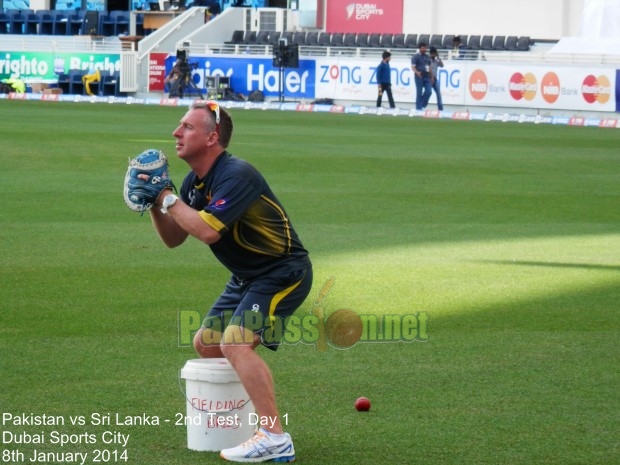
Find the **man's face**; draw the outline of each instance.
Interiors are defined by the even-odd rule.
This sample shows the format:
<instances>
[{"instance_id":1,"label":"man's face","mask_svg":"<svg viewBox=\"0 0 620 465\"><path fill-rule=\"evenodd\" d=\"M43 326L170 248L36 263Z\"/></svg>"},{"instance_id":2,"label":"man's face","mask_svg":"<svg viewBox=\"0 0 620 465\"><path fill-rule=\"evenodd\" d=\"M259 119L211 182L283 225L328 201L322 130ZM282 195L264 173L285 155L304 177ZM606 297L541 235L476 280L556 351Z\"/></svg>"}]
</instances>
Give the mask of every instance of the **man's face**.
<instances>
[{"instance_id":1,"label":"man's face","mask_svg":"<svg viewBox=\"0 0 620 465\"><path fill-rule=\"evenodd\" d=\"M421 46L419 50L421 54L425 54L427 50L427 47L425 46Z\"/></svg>"},{"instance_id":2,"label":"man's face","mask_svg":"<svg viewBox=\"0 0 620 465\"><path fill-rule=\"evenodd\" d=\"M209 130L209 125L207 124L208 110L204 109L191 109L186 113L173 133L176 140L176 149L178 158L187 160L202 155L207 148L215 141L217 140L215 132Z\"/></svg>"}]
</instances>

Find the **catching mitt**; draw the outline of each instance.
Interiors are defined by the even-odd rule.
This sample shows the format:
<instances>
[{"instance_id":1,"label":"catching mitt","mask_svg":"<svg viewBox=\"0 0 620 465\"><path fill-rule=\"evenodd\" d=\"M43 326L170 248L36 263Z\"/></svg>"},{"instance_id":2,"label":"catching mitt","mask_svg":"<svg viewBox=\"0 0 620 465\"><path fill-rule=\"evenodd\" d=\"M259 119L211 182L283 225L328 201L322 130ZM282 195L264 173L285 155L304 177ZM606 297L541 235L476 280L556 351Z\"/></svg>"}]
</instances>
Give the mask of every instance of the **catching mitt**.
<instances>
[{"instance_id":1,"label":"catching mitt","mask_svg":"<svg viewBox=\"0 0 620 465\"><path fill-rule=\"evenodd\" d=\"M125 176L123 193L125 203L132 211L143 212L152 208L163 189L168 188L176 189L170 178L168 171L168 161L166 156L162 151L154 149L148 149L129 161L129 165Z\"/></svg>"}]
</instances>

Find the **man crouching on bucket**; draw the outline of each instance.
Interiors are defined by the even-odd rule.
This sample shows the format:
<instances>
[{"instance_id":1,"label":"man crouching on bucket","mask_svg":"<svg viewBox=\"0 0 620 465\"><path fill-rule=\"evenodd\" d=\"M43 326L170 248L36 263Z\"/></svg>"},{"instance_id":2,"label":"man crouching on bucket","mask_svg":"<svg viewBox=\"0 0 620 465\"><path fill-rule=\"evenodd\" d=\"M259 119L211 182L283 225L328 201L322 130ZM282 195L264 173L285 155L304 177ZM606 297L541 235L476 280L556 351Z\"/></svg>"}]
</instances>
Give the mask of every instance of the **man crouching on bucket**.
<instances>
[{"instance_id":1,"label":"man crouching on bucket","mask_svg":"<svg viewBox=\"0 0 620 465\"><path fill-rule=\"evenodd\" d=\"M173 133L178 157L186 162L192 170L184 178L178 198L169 187L162 191L150 212L153 225L163 242L170 248L179 246L191 235L209 246L215 256L232 274L221 295L212 306L194 340L194 346L200 357L211 358L225 357L236 371L255 408L261 427L253 438L236 447L222 450L221 457L234 462L293 461L295 457L293 442L289 434L283 431L275 398L273 379L269 367L254 350L261 344L275 351L281 342L285 319L294 313L308 295L312 284L312 267L307 251L303 246L285 210L263 177L251 164L230 154L227 150L233 131L233 123L229 113L215 102L197 101L190 106Z\"/></svg>"}]
</instances>

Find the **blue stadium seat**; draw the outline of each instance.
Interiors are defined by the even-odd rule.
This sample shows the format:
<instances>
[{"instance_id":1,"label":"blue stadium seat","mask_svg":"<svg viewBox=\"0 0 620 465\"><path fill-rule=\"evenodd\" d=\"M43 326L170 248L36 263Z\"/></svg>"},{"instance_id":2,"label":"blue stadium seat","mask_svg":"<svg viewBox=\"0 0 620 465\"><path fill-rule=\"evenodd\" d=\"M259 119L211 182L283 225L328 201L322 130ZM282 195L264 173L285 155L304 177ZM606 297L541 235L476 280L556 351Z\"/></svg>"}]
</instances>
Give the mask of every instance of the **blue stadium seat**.
<instances>
[{"instance_id":1,"label":"blue stadium seat","mask_svg":"<svg viewBox=\"0 0 620 465\"><path fill-rule=\"evenodd\" d=\"M68 18L69 15L68 12L61 10L55 10L52 12L53 16L53 29L52 33L55 35L66 35Z\"/></svg>"},{"instance_id":2,"label":"blue stadium seat","mask_svg":"<svg viewBox=\"0 0 620 465\"><path fill-rule=\"evenodd\" d=\"M60 88L63 94L69 94L70 92L70 73L61 73L58 75L58 79L57 84L59 89Z\"/></svg>"},{"instance_id":3,"label":"blue stadium seat","mask_svg":"<svg viewBox=\"0 0 620 465\"><path fill-rule=\"evenodd\" d=\"M10 18L8 14L1 12L0 13L0 34L7 34L9 30L10 20Z\"/></svg>"},{"instance_id":4,"label":"blue stadium seat","mask_svg":"<svg viewBox=\"0 0 620 465\"><path fill-rule=\"evenodd\" d=\"M65 31L66 35L78 35L83 34L84 24L85 19L86 11L80 10L68 16L67 20L66 29Z\"/></svg>"},{"instance_id":5,"label":"blue stadium seat","mask_svg":"<svg viewBox=\"0 0 620 465\"><path fill-rule=\"evenodd\" d=\"M114 10L106 14L100 15L99 20L99 35L107 37L116 35L115 30L116 25L115 24L116 21L114 15L113 16Z\"/></svg>"},{"instance_id":6,"label":"blue stadium seat","mask_svg":"<svg viewBox=\"0 0 620 465\"><path fill-rule=\"evenodd\" d=\"M100 84L101 88L101 96L120 96L120 75L118 71L116 71L111 74L102 77L102 80Z\"/></svg>"},{"instance_id":7,"label":"blue stadium seat","mask_svg":"<svg viewBox=\"0 0 620 465\"><path fill-rule=\"evenodd\" d=\"M38 34L40 21L40 15L36 13L27 13L24 28L24 33L29 34Z\"/></svg>"},{"instance_id":8,"label":"blue stadium seat","mask_svg":"<svg viewBox=\"0 0 620 465\"><path fill-rule=\"evenodd\" d=\"M48 10L41 10L36 13L40 16L39 29L39 35L52 35L54 30L54 17L52 13Z\"/></svg>"},{"instance_id":9,"label":"blue stadium seat","mask_svg":"<svg viewBox=\"0 0 620 465\"><path fill-rule=\"evenodd\" d=\"M26 15L20 11L15 11L11 13L10 17L9 34L23 34L26 20Z\"/></svg>"},{"instance_id":10,"label":"blue stadium seat","mask_svg":"<svg viewBox=\"0 0 620 465\"><path fill-rule=\"evenodd\" d=\"M71 70L70 73L70 82L69 93L73 95L81 95L85 93L84 85L82 81L82 77L87 73L81 70Z\"/></svg>"},{"instance_id":11,"label":"blue stadium seat","mask_svg":"<svg viewBox=\"0 0 620 465\"><path fill-rule=\"evenodd\" d=\"M129 12L125 11L119 11L115 16L115 35L119 35L123 34L128 35L129 33L129 29L130 17Z\"/></svg>"},{"instance_id":12,"label":"blue stadium seat","mask_svg":"<svg viewBox=\"0 0 620 465\"><path fill-rule=\"evenodd\" d=\"M145 35L144 22L144 18L143 14L137 14L136 17L136 35L140 36L144 36Z\"/></svg>"}]
</instances>

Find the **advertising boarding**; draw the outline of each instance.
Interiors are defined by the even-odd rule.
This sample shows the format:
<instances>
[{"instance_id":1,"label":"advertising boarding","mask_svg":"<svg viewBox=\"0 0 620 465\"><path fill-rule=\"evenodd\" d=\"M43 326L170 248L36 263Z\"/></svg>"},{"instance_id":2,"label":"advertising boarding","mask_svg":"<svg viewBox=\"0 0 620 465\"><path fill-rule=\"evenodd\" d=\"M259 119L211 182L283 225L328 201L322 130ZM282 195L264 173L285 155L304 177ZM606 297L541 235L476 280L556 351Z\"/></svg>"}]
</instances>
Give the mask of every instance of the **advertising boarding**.
<instances>
[{"instance_id":1,"label":"advertising boarding","mask_svg":"<svg viewBox=\"0 0 620 465\"><path fill-rule=\"evenodd\" d=\"M370 2L356 2L349 0L327 0L327 15L326 32L340 32L345 33L349 32L360 33L402 33L403 4L403 0L377 0Z\"/></svg>"}]
</instances>

